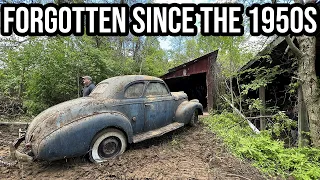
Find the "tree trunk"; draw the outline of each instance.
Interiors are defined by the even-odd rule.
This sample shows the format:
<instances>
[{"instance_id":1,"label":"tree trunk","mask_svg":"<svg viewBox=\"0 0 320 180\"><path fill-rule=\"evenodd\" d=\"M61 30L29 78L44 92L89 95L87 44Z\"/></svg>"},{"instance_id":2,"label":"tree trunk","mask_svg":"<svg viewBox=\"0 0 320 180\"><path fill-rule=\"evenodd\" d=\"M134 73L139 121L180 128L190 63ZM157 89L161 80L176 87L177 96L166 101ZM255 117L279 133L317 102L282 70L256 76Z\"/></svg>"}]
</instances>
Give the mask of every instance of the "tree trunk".
<instances>
[{"instance_id":1,"label":"tree trunk","mask_svg":"<svg viewBox=\"0 0 320 180\"><path fill-rule=\"evenodd\" d=\"M306 106L309 118L310 130L310 134L314 147L320 147L320 104L319 97L318 93L319 93L317 85L318 85L318 81L316 75L315 65L316 55L316 37L301 36L297 38L298 42L300 51L303 52L303 56L299 59L299 70L298 68L299 77L301 80L302 91Z\"/></svg>"},{"instance_id":2,"label":"tree trunk","mask_svg":"<svg viewBox=\"0 0 320 180\"><path fill-rule=\"evenodd\" d=\"M308 118L306 106L303 97L302 88L303 87L299 86L298 91L298 101L299 111L298 116L299 114L298 121L298 146L300 147L304 147L309 145L309 139L307 134L305 133L309 132L308 122Z\"/></svg>"},{"instance_id":3,"label":"tree trunk","mask_svg":"<svg viewBox=\"0 0 320 180\"><path fill-rule=\"evenodd\" d=\"M229 80L230 84L230 88L231 102L233 106L235 106L234 102L233 89L233 85L232 81L233 77L234 76L230 75ZM233 66L231 58L230 60L230 65L229 63L230 67L230 73L234 72L232 70L234 69L232 68ZM235 113L235 111L233 108L233 113Z\"/></svg>"},{"instance_id":4,"label":"tree trunk","mask_svg":"<svg viewBox=\"0 0 320 180\"><path fill-rule=\"evenodd\" d=\"M236 77L237 83L237 85L239 93L239 109L241 113L242 111L242 98L241 91L239 83L239 76Z\"/></svg>"},{"instance_id":5,"label":"tree trunk","mask_svg":"<svg viewBox=\"0 0 320 180\"><path fill-rule=\"evenodd\" d=\"M136 42L133 40L132 39L133 45L133 59L134 61L138 61L139 60L138 55L138 53L140 49L141 44L140 37L137 37L137 41Z\"/></svg>"},{"instance_id":6,"label":"tree trunk","mask_svg":"<svg viewBox=\"0 0 320 180\"><path fill-rule=\"evenodd\" d=\"M231 75L229 79L230 87L230 91L231 99L231 103L234 107L234 102L233 89L232 80L232 76ZM234 114L234 109L233 112Z\"/></svg>"},{"instance_id":7,"label":"tree trunk","mask_svg":"<svg viewBox=\"0 0 320 180\"><path fill-rule=\"evenodd\" d=\"M25 78L25 67L22 68L21 81L19 87L19 92L18 97L20 101L23 95L24 90Z\"/></svg>"}]
</instances>

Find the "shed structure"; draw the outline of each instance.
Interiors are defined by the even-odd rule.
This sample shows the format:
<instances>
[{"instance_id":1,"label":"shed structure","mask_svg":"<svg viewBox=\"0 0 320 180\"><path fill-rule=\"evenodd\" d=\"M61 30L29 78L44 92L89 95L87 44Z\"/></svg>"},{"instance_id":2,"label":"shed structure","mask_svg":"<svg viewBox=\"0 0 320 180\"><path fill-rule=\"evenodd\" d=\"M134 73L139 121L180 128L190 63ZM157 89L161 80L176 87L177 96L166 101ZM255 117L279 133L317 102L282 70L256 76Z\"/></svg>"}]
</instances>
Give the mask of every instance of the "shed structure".
<instances>
[{"instance_id":1,"label":"shed structure","mask_svg":"<svg viewBox=\"0 0 320 180\"><path fill-rule=\"evenodd\" d=\"M244 71L250 69L265 67L266 68L272 68L278 66L280 70L285 70L283 73L279 74L273 79L272 83L267 84L265 87L263 86L259 88L259 91L252 91L248 93L248 97L253 98L259 98L262 102L265 107L269 107L276 106L281 110L283 110L287 113L292 115L291 119L299 119L298 127L300 136L305 136L305 132L309 131L308 127L307 120L308 119L305 105L302 98L302 90L300 85L297 91L297 95L292 95L289 90L290 90L290 83L297 81L295 77L298 69L297 61L295 56L288 47L288 45L284 37L277 37L276 39L260 52L258 53L257 58L250 61L244 66L239 71ZM320 36L319 33L316 37L316 54L315 67L316 75L320 78ZM249 74L243 74L241 84L246 84L254 79L250 76L246 76ZM260 124L260 129L266 129L266 120L262 117L258 123ZM263 116L271 113L260 111L260 115ZM265 58L265 55L269 55L271 58ZM295 39L294 44L299 45ZM306 139L305 137L302 139Z\"/></svg>"},{"instance_id":2,"label":"shed structure","mask_svg":"<svg viewBox=\"0 0 320 180\"><path fill-rule=\"evenodd\" d=\"M218 52L217 50L212 52L193 60L178 66L169 70L169 72L161 77L167 84L169 88L172 92L179 91L184 91L188 96L189 100L194 99L198 99L203 106L205 110L211 109L215 109L216 104L215 89L214 84L216 77L217 66L216 61Z\"/></svg>"},{"instance_id":3,"label":"shed structure","mask_svg":"<svg viewBox=\"0 0 320 180\"><path fill-rule=\"evenodd\" d=\"M241 72L250 69L265 67L266 68L272 68L278 65L280 70L287 70L281 74L277 75L274 80L265 87L265 91L266 101L268 101L267 105L272 106L279 106L282 110L287 108L289 106L294 106L294 102L297 101L296 97L288 96L289 92L288 91L290 83L297 80L291 78L298 76L295 74L297 71L297 64L295 58L295 56L288 47L288 45L284 37L277 37L266 47L262 51L257 54L256 58L250 61L238 71ZM316 59L315 63L316 71L317 76L320 77L320 35L318 35L316 41ZM242 80L239 84L246 84L252 80L250 76L245 76L248 74L243 74ZM255 91L253 92L249 92L248 96L251 98L259 98L259 92ZM271 58L265 58L267 54ZM296 39L294 43L298 46Z\"/></svg>"}]
</instances>

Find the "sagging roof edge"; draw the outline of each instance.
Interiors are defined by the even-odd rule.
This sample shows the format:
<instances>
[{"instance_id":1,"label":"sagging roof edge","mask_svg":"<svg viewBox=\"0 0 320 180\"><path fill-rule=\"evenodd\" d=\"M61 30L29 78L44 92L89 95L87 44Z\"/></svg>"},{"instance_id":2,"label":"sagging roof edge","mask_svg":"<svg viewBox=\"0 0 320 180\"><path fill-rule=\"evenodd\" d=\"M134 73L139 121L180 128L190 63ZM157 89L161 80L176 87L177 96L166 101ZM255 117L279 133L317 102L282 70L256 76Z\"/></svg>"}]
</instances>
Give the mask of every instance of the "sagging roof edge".
<instances>
[{"instance_id":1,"label":"sagging roof edge","mask_svg":"<svg viewBox=\"0 0 320 180\"><path fill-rule=\"evenodd\" d=\"M165 74L159 77L161 78L178 70L185 68L185 67L195 63L200 60L207 58L213 55L218 53L218 50L214 50L216 51L213 51L209 53L197 58L193 60L180 65L175 67L168 70L168 73Z\"/></svg>"},{"instance_id":2,"label":"sagging roof edge","mask_svg":"<svg viewBox=\"0 0 320 180\"><path fill-rule=\"evenodd\" d=\"M238 72L248 69L249 67L257 61L261 59L256 57L267 55L270 51L271 53L271 50L278 46L279 44L285 40L285 37L279 36L276 38L262 50L256 54L254 58L252 59L246 64L239 69Z\"/></svg>"}]
</instances>

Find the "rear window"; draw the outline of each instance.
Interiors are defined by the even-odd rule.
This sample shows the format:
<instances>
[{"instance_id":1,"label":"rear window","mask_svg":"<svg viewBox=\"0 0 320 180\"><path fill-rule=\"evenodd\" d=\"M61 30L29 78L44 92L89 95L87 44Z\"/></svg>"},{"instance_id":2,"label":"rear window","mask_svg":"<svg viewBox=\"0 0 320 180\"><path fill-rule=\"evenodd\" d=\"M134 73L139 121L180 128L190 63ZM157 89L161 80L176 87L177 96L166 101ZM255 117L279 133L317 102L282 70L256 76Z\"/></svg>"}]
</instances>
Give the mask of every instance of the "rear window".
<instances>
[{"instance_id":1,"label":"rear window","mask_svg":"<svg viewBox=\"0 0 320 180\"><path fill-rule=\"evenodd\" d=\"M124 96L127 98L137 98L141 97L143 92L144 84L143 82L139 82L141 83L137 83L133 84L126 89Z\"/></svg>"}]
</instances>

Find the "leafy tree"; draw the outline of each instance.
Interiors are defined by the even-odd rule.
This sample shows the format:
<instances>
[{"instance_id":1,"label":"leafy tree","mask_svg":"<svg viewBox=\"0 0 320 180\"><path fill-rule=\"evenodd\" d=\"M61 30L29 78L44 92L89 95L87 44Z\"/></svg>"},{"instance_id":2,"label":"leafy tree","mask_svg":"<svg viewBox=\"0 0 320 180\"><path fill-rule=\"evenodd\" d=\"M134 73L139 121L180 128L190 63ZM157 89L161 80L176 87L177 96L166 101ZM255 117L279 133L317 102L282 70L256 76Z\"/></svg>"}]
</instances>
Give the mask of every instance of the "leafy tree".
<instances>
[{"instance_id":1,"label":"leafy tree","mask_svg":"<svg viewBox=\"0 0 320 180\"><path fill-rule=\"evenodd\" d=\"M138 73L158 76L162 74L166 71L166 54L161 48L159 42L156 37L151 37L141 38L141 44L142 48L137 49L137 54L140 54L138 60L134 60L129 47L125 46L122 49L122 54L120 55L117 43L110 37L91 37L87 36L77 37L72 36L68 37L37 37L29 38L23 43L15 47L3 49L3 56L0 57L0 61L4 63L4 67L1 71L0 75L5 80L0 83L2 91L12 96L18 96L24 100L24 104L28 109L31 114L35 114L48 107L64 101L78 97L81 89L79 82L81 76L86 75L91 75L96 83L104 79L114 76L128 74L138 74ZM130 38L124 38L124 44L129 44L131 40Z\"/></svg>"}]
</instances>

